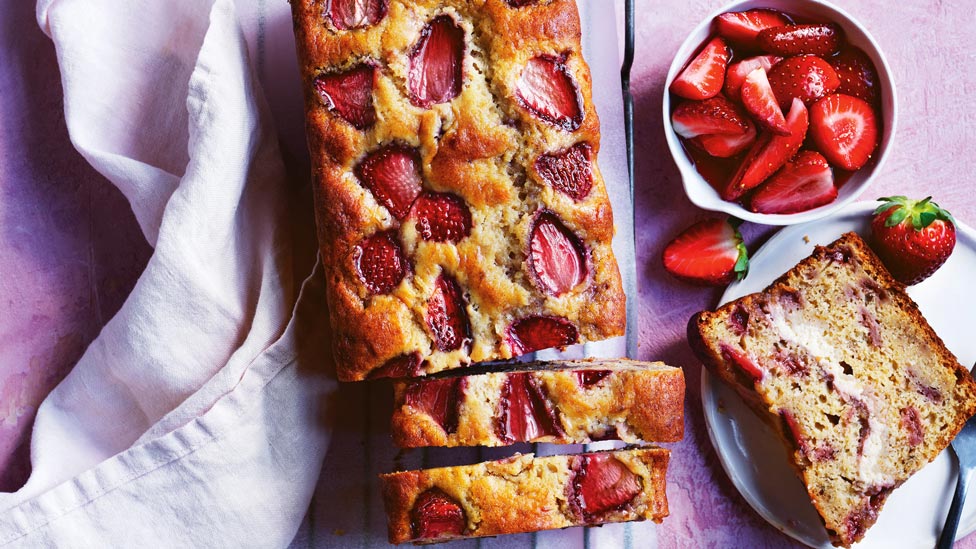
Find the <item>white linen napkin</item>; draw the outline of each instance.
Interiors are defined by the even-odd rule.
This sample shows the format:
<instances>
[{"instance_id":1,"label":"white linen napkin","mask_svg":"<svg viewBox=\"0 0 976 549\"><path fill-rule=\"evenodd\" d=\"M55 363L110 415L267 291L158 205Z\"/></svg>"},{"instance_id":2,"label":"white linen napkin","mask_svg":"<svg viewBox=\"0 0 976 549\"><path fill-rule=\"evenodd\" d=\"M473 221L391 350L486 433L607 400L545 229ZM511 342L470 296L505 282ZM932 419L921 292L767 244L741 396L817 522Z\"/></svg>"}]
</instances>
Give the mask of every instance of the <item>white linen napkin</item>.
<instances>
[{"instance_id":1,"label":"white linen napkin","mask_svg":"<svg viewBox=\"0 0 976 549\"><path fill-rule=\"evenodd\" d=\"M325 405L335 386L329 371L323 280L318 270L299 288L295 275L312 271L314 247L293 242L294 233L314 234L311 226L293 229L297 217L288 213L289 188L265 99L252 77L246 44L231 0L39 0L37 21L55 43L64 91L66 120L72 142L91 164L124 192L146 237L156 250L121 311L107 324L66 379L48 397L38 410L31 446L32 474L23 489L0 496L0 546L282 547L291 541L308 507L330 435Z\"/></svg>"}]
</instances>

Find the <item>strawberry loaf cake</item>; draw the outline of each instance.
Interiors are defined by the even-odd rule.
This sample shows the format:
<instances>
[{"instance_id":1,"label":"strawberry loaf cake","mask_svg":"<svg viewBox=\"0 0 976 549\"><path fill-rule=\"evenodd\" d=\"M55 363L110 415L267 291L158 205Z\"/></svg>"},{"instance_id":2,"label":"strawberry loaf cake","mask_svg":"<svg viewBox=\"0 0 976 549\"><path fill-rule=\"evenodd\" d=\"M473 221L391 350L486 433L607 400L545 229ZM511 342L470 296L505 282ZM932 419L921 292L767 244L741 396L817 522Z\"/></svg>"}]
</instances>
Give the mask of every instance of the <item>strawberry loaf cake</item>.
<instances>
[{"instance_id":1,"label":"strawberry loaf cake","mask_svg":"<svg viewBox=\"0 0 976 549\"><path fill-rule=\"evenodd\" d=\"M648 519L659 522L669 514L665 491L665 476L670 454L665 448L647 447L571 455L536 457L530 454L516 456L508 459L471 465L392 473L382 476L384 500L389 511L389 538L391 543L424 543L579 526Z\"/></svg>"},{"instance_id":2,"label":"strawberry loaf cake","mask_svg":"<svg viewBox=\"0 0 976 549\"><path fill-rule=\"evenodd\" d=\"M684 379L682 370L659 363L650 363L619 359L611 360L594 359L590 360L521 364L505 370L471 375L452 375L394 382L395 404L391 431L396 445L405 448L427 446L501 446L521 442L544 442L564 444L583 444L598 440L618 439L633 443L641 440L668 442L682 440Z\"/></svg>"},{"instance_id":3,"label":"strawberry loaf cake","mask_svg":"<svg viewBox=\"0 0 976 549\"><path fill-rule=\"evenodd\" d=\"M967 369L961 366L923 317L913 301L858 235L850 232L828 246L822 246L763 291L731 302L714 311L700 312L690 320L688 339L708 369L731 387L785 440L792 462L835 545L848 546L860 540L875 521L888 495L944 450L964 424L976 411L976 384Z\"/></svg>"},{"instance_id":4,"label":"strawberry loaf cake","mask_svg":"<svg viewBox=\"0 0 976 549\"><path fill-rule=\"evenodd\" d=\"M338 377L345 381L430 374L482 361L506 359L537 350L623 335L625 324L625 298L611 244L614 228L610 202L596 162L600 147L599 122L591 98L589 70L581 55L579 15L573 0L291 0L304 91L308 141L313 167L316 218L326 273Z\"/></svg>"}]
</instances>

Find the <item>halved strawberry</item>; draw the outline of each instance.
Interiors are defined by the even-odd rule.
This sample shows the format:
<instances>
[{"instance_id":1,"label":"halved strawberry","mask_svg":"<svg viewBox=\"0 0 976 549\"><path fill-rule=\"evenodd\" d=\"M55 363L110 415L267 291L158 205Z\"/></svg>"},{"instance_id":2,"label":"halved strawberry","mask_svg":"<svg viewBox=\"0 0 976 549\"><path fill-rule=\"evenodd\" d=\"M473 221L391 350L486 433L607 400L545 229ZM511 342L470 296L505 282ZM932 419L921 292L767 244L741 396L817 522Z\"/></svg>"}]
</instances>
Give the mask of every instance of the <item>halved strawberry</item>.
<instances>
[{"instance_id":1,"label":"halved strawberry","mask_svg":"<svg viewBox=\"0 0 976 549\"><path fill-rule=\"evenodd\" d=\"M719 15L715 20L715 28L717 33L728 40L746 48L753 49L757 48L758 44L756 39L759 32L767 28L788 25L792 22L786 15L778 11L770 9L754 9L741 12L729 12Z\"/></svg>"},{"instance_id":2,"label":"halved strawberry","mask_svg":"<svg viewBox=\"0 0 976 549\"><path fill-rule=\"evenodd\" d=\"M428 379L412 381L407 385L405 392L405 402L408 406L427 414L449 434L457 431L459 406L463 396L462 377L449 377L440 379Z\"/></svg>"},{"instance_id":3,"label":"halved strawberry","mask_svg":"<svg viewBox=\"0 0 976 549\"><path fill-rule=\"evenodd\" d=\"M580 142L560 152L541 155L535 160L535 168L542 180L558 191L577 201L584 200L588 195L593 184L592 153L591 146L585 142Z\"/></svg>"},{"instance_id":4,"label":"halved strawberry","mask_svg":"<svg viewBox=\"0 0 976 549\"><path fill-rule=\"evenodd\" d=\"M388 7L388 0L329 0L327 10L328 16L334 26L340 30L346 30L362 28L375 25L386 15Z\"/></svg>"},{"instance_id":5,"label":"halved strawberry","mask_svg":"<svg viewBox=\"0 0 976 549\"><path fill-rule=\"evenodd\" d=\"M879 142L879 130L877 118L871 105L862 99L843 94L833 94L820 100L811 108L810 117L811 135L819 151L833 164L843 169L853 171L865 165L870 159Z\"/></svg>"},{"instance_id":6,"label":"halved strawberry","mask_svg":"<svg viewBox=\"0 0 976 549\"><path fill-rule=\"evenodd\" d=\"M747 58L735 63L730 64L726 74L724 86L724 92L727 97L732 100L737 101L741 98L740 93L741 87L749 73L760 67L766 70L767 75L772 67L781 61L781 57L770 55L764 55Z\"/></svg>"},{"instance_id":7,"label":"halved strawberry","mask_svg":"<svg viewBox=\"0 0 976 549\"><path fill-rule=\"evenodd\" d=\"M508 374L502 387L496 424L496 432L500 439L507 443L530 441L540 437L561 435L563 431L556 412L539 381L528 372Z\"/></svg>"},{"instance_id":8,"label":"halved strawberry","mask_svg":"<svg viewBox=\"0 0 976 549\"><path fill-rule=\"evenodd\" d=\"M744 133L740 135L730 134L718 134L702 135L692 139L691 142L700 147L713 157L722 158L728 158L736 156L749 148L755 142L757 135L757 131L753 125L749 124L748 130Z\"/></svg>"},{"instance_id":9,"label":"halved strawberry","mask_svg":"<svg viewBox=\"0 0 976 549\"><path fill-rule=\"evenodd\" d=\"M723 200L735 200L765 180L779 169L797 153L805 138L809 124L808 111L801 100L795 98L786 120L791 133L785 136L766 134L761 135L745 157L741 165L721 193Z\"/></svg>"},{"instance_id":10,"label":"halved strawberry","mask_svg":"<svg viewBox=\"0 0 976 549\"><path fill-rule=\"evenodd\" d=\"M507 329L506 338L514 356L518 356L535 351L555 347L562 347L576 343L579 337L577 327L565 318L538 315L523 318L516 321Z\"/></svg>"},{"instance_id":11,"label":"halved strawberry","mask_svg":"<svg viewBox=\"0 0 976 549\"><path fill-rule=\"evenodd\" d=\"M454 194L429 191L424 191L415 200L411 210L411 215L416 221L417 229L423 239L428 241L456 243L470 234L472 223L471 213L464 200Z\"/></svg>"},{"instance_id":12,"label":"halved strawberry","mask_svg":"<svg viewBox=\"0 0 976 549\"><path fill-rule=\"evenodd\" d=\"M672 125L677 134L686 138L693 138L700 135L719 134L725 134L740 135L746 132L750 126L748 116L743 109L720 95L700 101L683 101L677 106L672 114Z\"/></svg>"},{"instance_id":13,"label":"halved strawberry","mask_svg":"<svg viewBox=\"0 0 976 549\"><path fill-rule=\"evenodd\" d=\"M417 42L410 53L407 81L411 102L419 107L428 108L433 104L446 103L459 95L462 87L462 74L465 45L465 32L450 15L440 15L429 22L423 29Z\"/></svg>"},{"instance_id":14,"label":"halved strawberry","mask_svg":"<svg viewBox=\"0 0 976 549\"><path fill-rule=\"evenodd\" d=\"M328 109L360 130L365 129L374 124L376 119L375 109L373 103L373 89L375 68L372 64L366 63L341 73L324 74L317 77L314 82L314 87Z\"/></svg>"},{"instance_id":15,"label":"halved strawberry","mask_svg":"<svg viewBox=\"0 0 976 549\"><path fill-rule=\"evenodd\" d=\"M676 95L690 100L702 100L716 96L722 89L726 70L731 54L727 45L721 37L715 37L707 43L704 47L688 64L671 83L669 90Z\"/></svg>"},{"instance_id":16,"label":"halved strawberry","mask_svg":"<svg viewBox=\"0 0 976 549\"><path fill-rule=\"evenodd\" d=\"M436 282L434 290L427 302L427 312L425 320L433 338L434 344L439 351L448 352L459 349L471 340L469 320L464 299L460 288L455 280L446 273L442 273Z\"/></svg>"},{"instance_id":17,"label":"halved strawberry","mask_svg":"<svg viewBox=\"0 0 976 549\"><path fill-rule=\"evenodd\" d=\"M538 214L530 234L528 256L528 263L537 283L546 294L558 296L570 291L582 282L587 274L586 256L583 245L579 238L563 225L552 211L544 210Z\"/></svg>"},{"instance_id":18,"label":"halved strawberry","mask_svg":"<svg viewBox=\"0 0 976 549\"><path fill-rule=\"evenodd\" d=\"M461 536L466 529L467 521L464 511L458 502L438 488L432 488L419 495L410 512L411 524L411 532L414 539L422 540Z\"/></svg>"},{"instance_id":19,"label":"halved strawberry","mask_svg":"<svg viewBox=\"0 0 976 549\"><path fill-rule=\"evenodd\" d=\"M389 360L383 365L370 372L368 376L369 379L386 378L391 378L414 377L422 374L421 363L421 358L419 352L412 352L395 357Z\"/></svg>"},{"instance_id":20,"label":"halved strawberry","mask_svg":"<svg viewBox=\"0 0 976 549\"><path fill-rule=\"evenodd\" d=\"M770 214L787 214L805 211L833 202L838 197L831 167L822 155L813 151L802 151L790 162L758 188L750 199L749 208L754 212Z\"/></svg>"},{"instance_id":21,"label":"halved strawberry","mask_svg":"<svg viewBox=\"0 0 976 549\"><path fill-rule=\"evenodd\" d=\"M567 131L575 131L582 122L584 113L581 93L566 64L567 56L539 55L529 60L523 69L516 84L515 93L519 104L540 118Z\"/></svg>"},{"instance_id":22,"label":"halved strawberry","mask_svg":"<svg viewBox=\"0 0 976 549\"><path fill-rule=\"evenodd\" d=\"M371 294L386 294L393 290L405 276L407 265L395 231L390 230L376 233L362 241L353 251L353 261L358 275Z\"/></svg>"},{"instance_id":23,"label":"halved strawberry","mask_svg":"<svg viewBox=\"0 0 976 549\"><path fill-rule=\"evenodd\" d=\"M785 59L769 72L769 81L777 100L781 106L785 107L791 104L794 97L801 99L808 106L818 100L834 92L840 84L840 80L831 65L819 57L812 55L802 55Z\"/></svg>"},{"instance_id":24,"label":"halved strawberry","mask_svg":"<svg viewBox=\"0 0 976 549\"><path fill-rule=\"evenodd\" d=\"M580 455L573 480L574 503L586 520L593 520L607 512L621 508L634 499L642 490L640 478L622 462L607 452Z\"/></svg>"},{"instance_id":25,"label":"halved strawberry","mask_svg":"<svg viewBox=\"0 0 976 549\"><path fill-rule=\"evenodd\" d=\"M844 47L836 56L827 59L835 70L839 78L840 84L836 91L854 96L874 104L878 98L879 81L876 69L873 63L866 53L860 49L852 46Z\"/></svg>"},{"instance_id":26,"label":"halved strawberry","mask_svg":"<svg viewBox=\"0 0 976 549\"><path fill-rule=\"evenodd\" d=\"M748 254L741 235L732 219L718 219L714 218L700 221L683 231L668 244L663 251L662 258L665 269L674 276L689 283L700 285L725 285L737 279L743 279L748 269Z\"/></svg>"},{"instance_id":27,"label":"halved strawberry","mask_svg":"<svg viewBox=\"0 0 976 549\"><path fill-rule=\"evenodd\" d=\"M765 70L761 67L756 69L748 75L741 89L741 96L743 104L748 112L752 114L757 123L762 127L774 133L781 135L789 135L790 131L786 124L786 120L773 92Z\"/></svg>"},{"instance_id":28,"label":"halved strawberry","mask_svg":"<svg viewBox=\"0 0 976 549\"><path fill-rule=\"evenodd\" d=\"M804 54L811 54L821 56L831 55L839 49L843 41L843 30L837 25L832 23L822 24L789 25L764 29L758 34L757 39L760 48L768 53L783 56L790 56Z\"/></svg>"},{"instance_id":29,"label":"halved strawberry","mask_svg":"<svg viewBox=\"0 0 976 549\"><path fill-rule=\"evenodd\" d=\"M396 219L401 220L409 213L411 205L420 193L422 180L420 168L421 162L419 152L415 149L399 144L390 144L370 153L354 170L358 179L373 195L378 202L387 208Z\"/></svg>"}]
</instances>

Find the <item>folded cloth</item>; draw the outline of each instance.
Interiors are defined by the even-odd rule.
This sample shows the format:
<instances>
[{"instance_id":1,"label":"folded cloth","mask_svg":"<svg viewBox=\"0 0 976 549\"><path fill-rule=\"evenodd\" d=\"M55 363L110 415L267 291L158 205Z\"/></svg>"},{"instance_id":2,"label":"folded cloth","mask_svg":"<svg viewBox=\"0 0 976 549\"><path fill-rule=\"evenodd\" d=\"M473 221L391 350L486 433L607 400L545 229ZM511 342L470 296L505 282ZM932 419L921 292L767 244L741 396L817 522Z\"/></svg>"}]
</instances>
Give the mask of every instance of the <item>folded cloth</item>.
<instances>
[{"instance_id":1,"label":"folded cloth","mask_svg":"<svg viewBox=\"0 0 976 549\"><path fill-rule=\"evenodd\" d=\"M64 89L66 121L72 143L89 162L124 192L154 253L128 299L67 377L40 406L31 438L32 475L20 491L0 495L0 546L281 547L291 541L308 507L330 436L326 405L336 386L329 371L322 273L317 270L298 286L303 270L313 271L313 245L292 240L293 234L314 234L311 226L295 229L296 216L288 213L289 189L267 106L249 65L247 47L231 0L39 0L37 20L55 44Z\"/></svg>"}]
</instances>

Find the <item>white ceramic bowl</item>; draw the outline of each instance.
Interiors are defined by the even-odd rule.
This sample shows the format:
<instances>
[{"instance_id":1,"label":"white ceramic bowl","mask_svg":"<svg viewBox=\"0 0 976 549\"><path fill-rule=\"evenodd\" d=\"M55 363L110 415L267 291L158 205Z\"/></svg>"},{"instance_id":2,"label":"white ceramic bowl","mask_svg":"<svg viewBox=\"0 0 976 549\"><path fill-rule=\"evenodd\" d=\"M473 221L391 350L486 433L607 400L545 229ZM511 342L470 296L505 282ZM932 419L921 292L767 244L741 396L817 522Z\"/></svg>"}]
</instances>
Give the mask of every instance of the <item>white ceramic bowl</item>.
<instances>
[{"instance_id":1,"label":"white ceramic bowl","mask_svg":"<svg viewBox=\"0 0 976 549\"><path fill-rule=\"evenodd\" d=\"M866 190L874 176L880 171L891 148L891 142L897 126L897 104L893 76L886 60L877 44L861 24L840 8L822 0L740 0L731 3L711 14L692 31L678 50L668 72L663 101L663 119L666 138L672 156L680 171L687 196L696 205L707 210L724 212L747 221L769 225L788 225L806 222L826 216L854 201ZM749 10L755 8L773 8L804 19L836 23L842 28L849 43L863 50L871 59L877 69L882 103L882 136L878 147L868 165L855 172L839 190L837 199L830 204L796 214L761 214L752 212L737 203L723 200L715 189L699 174L689 158L671 124L671 95L668 91L670 84L711 33L713 19L724 12Z\"/></svg>"}]
</instances>

